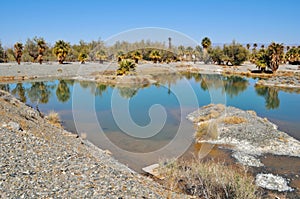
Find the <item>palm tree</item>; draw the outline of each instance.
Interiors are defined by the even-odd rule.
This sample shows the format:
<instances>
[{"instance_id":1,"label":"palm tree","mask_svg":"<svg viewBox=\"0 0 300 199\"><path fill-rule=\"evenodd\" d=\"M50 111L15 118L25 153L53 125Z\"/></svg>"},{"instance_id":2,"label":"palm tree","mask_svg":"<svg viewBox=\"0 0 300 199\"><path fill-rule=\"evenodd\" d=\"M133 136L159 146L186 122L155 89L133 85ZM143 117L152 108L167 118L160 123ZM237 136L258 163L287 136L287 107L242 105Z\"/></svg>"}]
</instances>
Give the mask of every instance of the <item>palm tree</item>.
<instances>
[{"instance_id":1,"label":"palm tree","mask_svg":"<svg viewBox=\"0 0 300 199\"><path fill-rule=\"evenodd\" d=\"M86 63L85 62L88 58L88 57L87 53L81 52L78 57L78 61L82 62L80 63L82 64Z\"/></svg>"},{"instance_id":2,"label":"palm tree","mask_svg":"<svg viewBox=\"0 0 300 199\"><path fill-rule=\"evenodd\" d=\"M274 72L278 69L279 65L283 62L284 58L284 48L283 44L279 44L274 42L268 47L267 52L268 59L267 63L268 67Z\"/></svg>"},{"instance_id":3,"label":"palm tree","mask_svg":"<svg viewBox=\"0 0 300 199\"><path fill-rule=\"evenodd\" d=\"M143 57L141 52L139 51L134 51L134 53L133 51L131 55L132 59L134 59L136 64L138 64L139 60L143 59L141 58Z\"/></svg>"},{"instance_id":4,"label":"palm tree","mask_svg":"<svg viewBox=\"0 0 300 199\"><path fill-rule=\"evenodd\" d=\"M208 37L204 37L206 38L203 38L201 44L203 48L203 55L204 63L207 64L210 62L210 57L208 55L208 49L210 49L211 45L211 41Z\"/></svg>"},{"instance_id":5,"label":"palm tree","mask_svg":"<svg viewBox=\"0 0 300 199\"><path fill-rule=\"evenodd\" d=\"M118 50L117 55L118 62L122 61L125 57L125 55L123 51L119 51Z\"/></svg>"},{"instance_id":6,"label":"palm tree","mask_svg":"<svg viewBox=\"0 0 300 199\"><path fill-rule=\"evenodd\" d=\"M23 48L23 44L18 42L16 44L15 42L14 48L14 52L15 58L18 64L20 65L22 54Z\"/></svg>"},{"instance_id":7,"label":"palm tree","mask_svg":"<svg viewBox=\"0 0 300 199\"><path fill-rule=\"evenodd\" d=\"M149 56L150 59L153 60L153 63L157 63L157 60L158 62L161 58L161 55L159 51L157 50L152 50Z\"/></svg>"},{"instance_id":8,"label":"palm tree","mask_svg":"<svg viewBox=\"0 0 300 199\"><path fill-rule=\"evenodd\" d=\"M71 50L70 45L70 44L62 40L58 40L60 41L57 41L53 49L53 54L56 56L59 63L59 64L63 64L64 61L66 57L70 51Z\"/></svg>"},{"instance_id":9,"label":"palm tree","mask_svg":"<svg viewBox=\"0 0 300 199\"><path fill-rule=\"evenodd\" d=\"M246 46L248 50L250 49L251 45L248 43Z\"/></svg>"},{"instance_id":10,"label":"palm tree","mask_svg":"<svg viewBox=\"0 0 300 199\"><path fill-rule=\"evenodd\" d=\"M135 70L136 65L134 61L130 59L125 59L119 62L119 68L117 70L117 75L125 75L130 73L130 72Z\"/></svg>"},{"instance_id":11,"label":"palm tree","mask_svg":"<svg viewBox=\"0 0 300 199\"><path fill-rule=\"evenodd\" d=\"M289 64L296 65L300 64L300 49L299 47L295 48L297 47L293 47L291 48L290 48L288 52L286 54L286 60L287 60Z\"/></svg>"},{"instance_id":12,"label":"palm tree","mask_svg":"<svg viewBox=\"0 0 300 199\"><path fill-rule=\"evenodd\" d=\"M253 45L253 49L257 50L256 49L258 45L256 44L258 43L254 43Z\"/></svg>"},{"instance_id":13,"label":"palm tree","mask_svg":"<svg viewBox=\"0 0 300 199\"><path fill-rule=\"evenodd\" d=\"M42 64L43 60L44 51L45 51L47 46L45 41L43 40L45 39L40 38L42 39L38 39L37 41L38 49L38 56L37 58L39 63Z\"/></svg>"},{"instance_id":14,"label":"palm tree","mask_svg":"<svg viewBox=\"0 0 300 199\"><path fill-rule=\"evenodd\" d=\"M208 37L204 37L206 38L203 38L201 44L204 50L205 48L207 50L210 46L211 48L211 41Z\"/></svg>"},{"instance_id":15,"label":"palm tree","mask_svg":"<svg viewBox=\"0 0 300 199\"><path fill-rule=\"evenodd\" d=\"M107 55L105 51L103 50L99 50L96 54L96 58L98 58L101 65L102 64L105 62L103 61L107 59Z\"/></svg>"}]
</instances>

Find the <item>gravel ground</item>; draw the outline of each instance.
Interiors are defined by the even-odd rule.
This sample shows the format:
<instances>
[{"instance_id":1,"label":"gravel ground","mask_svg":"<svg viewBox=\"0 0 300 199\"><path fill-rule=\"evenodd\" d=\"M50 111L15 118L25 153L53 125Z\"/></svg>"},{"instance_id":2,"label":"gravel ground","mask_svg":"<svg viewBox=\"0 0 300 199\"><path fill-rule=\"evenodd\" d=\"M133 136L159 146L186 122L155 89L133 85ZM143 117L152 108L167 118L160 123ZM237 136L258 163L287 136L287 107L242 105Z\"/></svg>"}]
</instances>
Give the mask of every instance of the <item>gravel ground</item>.
<instances>
[{"instance_id":1,"label":"gravel ground","mask_svg":"<svg viewBox=\"0 0 300 199\"><path fill-rule=\"evenodd\" d=\"M90 143L60 128L49 124L46 119L42 118L40 113L18 101L8 93L0 90L0 150L1 154L0 159L0 198L169 198L183 198L187 196L172 193L151 179L136 173L118 162L106 153L90 144Z\"/></svg>"}]
</instances>

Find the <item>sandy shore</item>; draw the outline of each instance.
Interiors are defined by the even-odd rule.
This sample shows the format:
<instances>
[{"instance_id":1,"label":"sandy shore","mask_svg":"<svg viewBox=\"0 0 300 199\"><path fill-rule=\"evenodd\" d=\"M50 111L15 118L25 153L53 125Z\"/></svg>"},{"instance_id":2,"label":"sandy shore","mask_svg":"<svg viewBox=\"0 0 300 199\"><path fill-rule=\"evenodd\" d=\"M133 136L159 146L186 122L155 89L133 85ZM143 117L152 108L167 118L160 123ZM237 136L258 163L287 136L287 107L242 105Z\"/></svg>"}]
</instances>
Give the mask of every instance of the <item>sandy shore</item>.
<instances>
[{"instance_id":1,"label":"sandy shore","mask_svg":"<svg viewBox=\"0 0 300 199\"><path fill-rule=\"evenodd\" d=\"M223 66L189 62L164 64L141 63L137 66L136 71L133 75L125 77L123 76L116 76L115 72L118 66L116 62L100 64L98 63L88 63L84 64L76 63L71 63L60 65L55 62L49 62L41 65L36 63L21 63L21 65L17 65L16 63L0 63L0 82L32 81L36 80L64 78L73 79L93 81L101 83L116 85L147 85L155 83L158 81L154 76L176 73L187 72L205 74L212 74L235 75L249 77L254 77L263 78L263 80L257 82L258 85L285 88L300 89L300 70L298 66L288 65L281 65L276 73L277 74L266 74L252 73L250 72L257 69L254 64L247 63L241 66Z\"/></svg>"}]
</instances>

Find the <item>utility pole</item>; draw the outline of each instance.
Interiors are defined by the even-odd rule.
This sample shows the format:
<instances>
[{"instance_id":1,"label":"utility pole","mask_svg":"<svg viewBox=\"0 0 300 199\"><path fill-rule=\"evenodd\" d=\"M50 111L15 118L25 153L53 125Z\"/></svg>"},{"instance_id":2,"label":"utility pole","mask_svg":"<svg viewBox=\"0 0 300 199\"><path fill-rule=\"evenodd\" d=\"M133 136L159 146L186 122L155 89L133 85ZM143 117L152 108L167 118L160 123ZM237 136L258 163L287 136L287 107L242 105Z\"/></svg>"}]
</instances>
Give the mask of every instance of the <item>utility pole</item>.
<instances>
[{"instance_id":1,"label":"utility pole","mask_svg":"<svg viewBox=\"0 0 300 199\"><path fill-rule=\"evenodd\" d=\"M171 42L171 37L168 38L169 42L169 49L173 48L172 47Z\"/></svg>"}]
</instances>

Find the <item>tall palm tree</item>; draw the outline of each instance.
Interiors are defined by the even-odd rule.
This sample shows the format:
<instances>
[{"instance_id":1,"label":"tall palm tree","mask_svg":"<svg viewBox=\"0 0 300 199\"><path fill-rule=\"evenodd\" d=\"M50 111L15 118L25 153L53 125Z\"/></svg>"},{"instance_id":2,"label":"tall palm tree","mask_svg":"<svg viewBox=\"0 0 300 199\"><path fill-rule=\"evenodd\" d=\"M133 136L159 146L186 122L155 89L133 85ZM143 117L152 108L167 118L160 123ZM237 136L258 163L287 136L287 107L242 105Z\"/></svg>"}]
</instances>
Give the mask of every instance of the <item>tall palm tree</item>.
<instances>
[{"instance_id":1,"label":"tall palm tree","mask_svg":"<svg viewBox=\"0 0 300 199\"><path fill-rule=\"evenodd\" d=\"M203 38L201 44L203 48L203 49L207 50L210 46L211 48L211 41L208 37L204 37L206 38Z\"/></svg>"},{"instance_id":2,"label":"tall palm tree","mask_svg":"<svg viewBox=\"0 0 300 199\"><path fill-rule=\"evenodd\" d=\"M40 64L42 64L43 60L44 51L45 51L47 46L45 41L43 40L45 39L40 38L42 39L38 39L37 41L38 49L38 55L37 59Z\"/></svg>"},{"instance_id":3,"label":"tall palm tree","mask_svg":"<svg viewBox=\"0 0 300 199\"><path fill-rule=\"evenodd\" d=\"M14 52L15 58L18 64L20 65L22 54L23 48L23 44L18 42L16 44L15 42L14 48Z\"/></svg>"},{"instance_id":4,"label":"tall palm tree","mask_svg":"<svg viewBox=\"0 0 300 199\"><path fill-rule=\"evenodd\" d=\"M53 49L53 54L56 56L59 63L59 64L63 64L64 61L66 57L70 51L71 50L70 45L70 44L62 40L58 40L60 41L57 41Z\"/></svg>"},{"instance_id":5,"label":"tall palm tree","mask_svg":"<svg viewBox=\"0 0 300 199\"><path fill-rule=\"evenodd\" d=\"M208 55L208 49L210 49L211 45L211 41L208 37L204 37L206 38L203 38L201 44L203 48L203 55L204 63L207 64L210 62L210 57Z\"/></svg>"},{"instance_id":6,"label":"tall palm tree","mask_svg":"<svg viewBox=\"0 0 300 199\"><path fill-rule=\"evenodd\" d=\"M253 49L257 50L256 49L258 45L256 44L258 43L254 43L253 45Z\"/></svg>"},{"instance_id":7,"label":"tall palm tree","mask_svg":"<svg viewBox=\"0 0 300 199\"><path fill-rule=\"evenodd\" d=\"M268 48L267 51L268 60L267 63L269 68L274 72L278 69L279 65L283 62L284 58L284 45L273 42Z\"/></svg>"},{"instance_id":8,"label":"tall palm tree","mask_svg":"<svg viewBox=\"0 0 300 199\"><path fill-rule=\"evenodd\" d=\"M157 50L152 50L149 56L149 58L153 60L153 63L157 63L157 61L159 61L161 59L161 55L159 51Z\"/></svg>"},{"instance_id":9,"label":"tall palm tree","mask_svg":"<svg viewBox=\"0 0 300 199\"><path fill-rule=\"evenodd\" d=\"M248 43L246 46L248 50L250 49L251 45Z\"/></svg>"}]
</instances>

